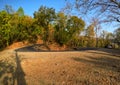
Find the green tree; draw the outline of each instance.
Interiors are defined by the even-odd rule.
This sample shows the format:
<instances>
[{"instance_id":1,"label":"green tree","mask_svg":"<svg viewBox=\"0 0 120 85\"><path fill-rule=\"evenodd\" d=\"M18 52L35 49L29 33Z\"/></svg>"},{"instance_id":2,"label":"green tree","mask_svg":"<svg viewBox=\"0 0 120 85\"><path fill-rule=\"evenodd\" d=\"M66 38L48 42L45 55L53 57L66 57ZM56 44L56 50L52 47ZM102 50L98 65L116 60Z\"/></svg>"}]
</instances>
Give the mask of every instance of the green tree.
<instances>
[{"instance_id":1,"label":"green tree","mask_svg":"<svg viewBox=\"0 0 120 85\"><path fill-rule=\"evenodd\" d=\"M107 45L108 44L112 44L112 39L114 38L112 33L108 32L106 36Z\"/></svg>"},{"instance_id":2,"label":"green tree","mask_svg":"<svg viewBox=\"0 0 120 85\"><path fill-rule=\"evenodd\" d=\"M114 33L115 37L115 42L119 44L120 47L120 28L119 28L117 29L116 29Z\"/></svg>"},{"instance_id":3,"label":"green tree","mask_svg":"<svg viewBox=\"0 0 120 85\"><path fill-rule=\"evenodd\" d=\"M67 22L66 24L67 16L64 15L64 13L58 13L57 15L57 19L55 25L55 38L56 42L60 44L61 45L65 44L68 40L69 35L68 37L66 27Z\"/></svg>"},{"instance_id":4,"label":"green tree","mask_svg":"<svg viewBox=\"0 0 120 85\"><path fill-rule=\"evenodd\" d=\"M56 15L55 17L55 10L52 8L48 8L44 6L41 6L38 11L34 12L34 18L36 19L36 23L42 28L43 28L43 33L42 37L44 41L45 45L48 41L49 43L49 36L50 32L49 29L49 25L53 23L55 19Z\"/></svg>"},{"instance_id":5,"label":"green tree","mask_svg":"<svg viewBox=\"0 0 120 85\"><path fill-rule=\"evenodd\" d=\"M81 19L76 16L71 16L69 20L68 18L67 25L67 29L68 31L71 35L71 37L79 36L81 32L82 31L83 31L85 26L85 22Z\"/></svg>"},{"instance_id":6,"label":"green tree","mask_svg":"<svg viewBox=\"0 0 120 85\"><path fill-rule=\"evenodd\" d=\"M9 22L11 18L11 16L5 11L0 11L0 39L1 37L0 42L1 47L4 47L9 45L10 44L9 40L10 42L11 28L11 24Z\"/></svg>"},{"instance_id":7,"label":"green tree","mask_svg":"<svg viewBox=\"0 0 120 85\"><path fill-rule=\"evenodd\" d=\"M80 34L83 29L84 29L85 23L84 21L76 16L73 16L69 17L65 15L63 14L65 13L58 13L57 16L57 22L55 28L55 38L58 43L62 45L66 44L71 40L76 37L79 37Z\"/></svg>"},{"instance_id":8,"label":"green tree","mask_svg":"<svg viewBox=\"0 0 120 85\"><path fill-rule=\"evenodd\" d=\"M105 47L109 45L112 45L114 37L112 33L108 32L103 30L101 34L100 34L99 47Z\"/></svg>"},{"instance_id":9,"label":"green tree","mask_svg":"<svg viewBox=\"0 0 120 85\"><path fill-rule=\"evenodd\" d=\"M33 39L35 38L31 38L33 33L34 33L35 29L34 27L33 29L33 24L34 22L32 18L28 16L19 17L18 15L18 19L17 28L16 30L19 30L17 32L17 36L16 37L17 41L22 41L27 40L28 41L32 39Z\"/></svg>"},{"instance_id":10,"label":"green tree","mask_svg":"<svg viewBox=\"0 0 120 85\"><path fill-rule=\"evenodd\" d=\"M13 8L11 8L13 7L9 5L5 5L5 8L4 8L7 13L9 14L13 14L14 12Z\"/></svg>"},{"instance_id":11,"label":"green tree","mask_svg":"<svg viewBox=\"0 0 120 85\"><path fill-rule=\"evenodd\" d=\"M11 41L15 42L20 41L26 41L31 42L31 43L36 41L37 40L37 36L41 33L41 31L37 26L35 23L35 19L34 19L31 17L24 15L25 16L20 16L16 13L14 14L13 14L11 19L10 22L10 23L12 27L12 31L11 29L12 32L11 37Z\"/></svg>"},{"instance_id":12,"label":"green tree","mask_svg":"<svg viewBox=\"0 0 120 85\"><path fill-rule=\"evenodd\" d=\"M20 16L24 16L24 11L22 7L19 7L17 11L18 15Z\"/></svg>"},{"instance_id":13,"label":"green tree","mask_svg":"<svg viewBox=\"0 0 120 85\"><path fill-rule=\"evenodd\" d=\"M90 37L94 37L95 36L94 25L92 24L88 26L86 30L86 36Z\"/></svg>"},{"instance_id":14,"label":"green tree","mask_svg":"<svg viewBox=\"0 0 120 85\"><path fill-rule=\"evenodd\" d=\"M91 47L95 47L95 36L94 25L92 24L88 26L86 30L86 35L88 39L88 45L86 46Z\"/></svg>"},{"instance_id":15,"label":"green tree","mask_svg":"<svg viewBox=\"0 0 120 85\"><path fill-rule=\"evenodd\" d=\"M106 39L107 33L104 29L100 35L99 46L101 47L105 47L106 45Z\"/></svg>"},{"instance_id":16,"label":"green tree","mask_svg":"<svg viewBox=\"0 0 120 85\"><path fill-rule=\"evenodd\" d=\"M39 34L41 34L42 31L41 30L36 23L36 19L34 19L30 17L25 15L23 17L23 12L20 11L12 13L8 11L10 11L9 6L7 10L0 11L0 48L6 48L4 47L8 46L14 42L23 41L35 42Z\"/></svg>"},{"instance_id":17,"label":"green tree","mask_svg":"<svg viewBox=\"0 0 120 85\"><path fill-rule=\"evenodd\" d=\"M70 36L70 39L68 40L71 40L73 44L73 47L79 47L81 45L80 42L81 41L79 37L80 37L81 32L83 31L85 26L85 22L80 18L79 18L76 16L71 16L69 20L68 18L67 25L67 29Z\"/></svg>"}]
</instances>

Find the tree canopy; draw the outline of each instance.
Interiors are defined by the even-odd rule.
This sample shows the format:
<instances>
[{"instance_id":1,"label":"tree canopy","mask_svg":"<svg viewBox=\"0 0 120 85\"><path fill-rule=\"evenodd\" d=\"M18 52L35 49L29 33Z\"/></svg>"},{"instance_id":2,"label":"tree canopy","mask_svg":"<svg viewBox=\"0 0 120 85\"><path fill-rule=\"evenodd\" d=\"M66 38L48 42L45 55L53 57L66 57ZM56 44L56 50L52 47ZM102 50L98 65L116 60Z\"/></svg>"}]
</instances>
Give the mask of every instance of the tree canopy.
<instances>
[{"instance_id":1,"label":"tree canopy","mask_svg":"<svg viewBox=\"0 0 120 85\"><path fill-rule=\"evenodd\" d=\"M14 11L11 6L7 5L6 5L5 9L0 11L0 47L3 48L4 48L12 44L12 43L22 41L22 42L26 41L30 43L36 43L38 39L42 39L44 43L42 44L48 45L52 43L56 43L60 45L66 45L72 47L95 47L97 44L97 47L105 47L105 46L113 43L113 41L117 41L115 43L119 44L120 40L119 40L120 38L119 33L120 35L120 30L119 28L114 32L114 36L112 33L108 33L103 31L99 37L98 34L100 28L99 21L95 18L93 18L93 20L88 27L87 25L86 27L86 23L81 17L73 15L67 15L66 13L62 12L56 12L54 8L50 8L45 6L42 6L38 9L39 10L34 12L34 16L33 18L29 16L24 14L24 9L21 7L19 7L17 11ZM81 1L77 0L76 0L77 3Z\"/></svg>"}]
</instances>

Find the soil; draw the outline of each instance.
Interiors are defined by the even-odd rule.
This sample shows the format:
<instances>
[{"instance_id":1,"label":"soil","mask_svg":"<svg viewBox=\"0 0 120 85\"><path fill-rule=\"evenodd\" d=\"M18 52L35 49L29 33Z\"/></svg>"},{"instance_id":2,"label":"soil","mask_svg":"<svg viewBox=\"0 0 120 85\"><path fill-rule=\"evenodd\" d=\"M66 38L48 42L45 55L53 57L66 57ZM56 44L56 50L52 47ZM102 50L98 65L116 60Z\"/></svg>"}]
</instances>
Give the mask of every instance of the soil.
<instances>
[{"instance_id":1,"label":"soil","mask_svg":"<svg viewBox=\"0 0 120 85\"><path fill-rule=\"evenodd\" d=\"M10 54L14 56L15 60L16 65L15 66L16 70L8 73L14 74L12 78L11 76L12 81L8 79L3 78L3 80L5 80L7 81L3 81L3 84L2 83L2 78L0 83L0 85L10 85L12 84L9 82L13 82L13 85L120 85L120 50L108 49L92 49L74 50L65 51L65 50L58 51L56 52L55 50L51 51L46 47L42 45L39 46L42 46L41 48L34 49L33 50L34 46L29 46L16 49L7 50L0 53L1 54L0 56L4 55L9 56ZM1 78L3 77L3 73L0 77ZM37 46L38 46L38 45L34 45Z\"/></svg>"}]
</instances>

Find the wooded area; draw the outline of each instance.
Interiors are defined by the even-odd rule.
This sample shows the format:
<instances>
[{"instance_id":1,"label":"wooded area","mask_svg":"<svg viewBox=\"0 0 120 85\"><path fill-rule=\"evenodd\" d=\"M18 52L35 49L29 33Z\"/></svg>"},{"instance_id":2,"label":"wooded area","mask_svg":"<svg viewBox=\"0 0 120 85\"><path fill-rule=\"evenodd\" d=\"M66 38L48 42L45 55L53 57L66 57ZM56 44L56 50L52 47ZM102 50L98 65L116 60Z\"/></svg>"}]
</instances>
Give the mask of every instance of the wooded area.
<instances>
[{"instance_id":1,"label":"wooded area","mask_svg":"<svg viewBox=\"0 0 120 85\"><path fill-rule=\"evenodd\" d=\"M6 47L12 44L12 43L22 41L22 42L26 41L30 43L35 43L38 39L42 39L45 45L51 44L53 43L57 43L62 46L65 45L66 45L73 48L80 47L105 47L109 45L110 45L115 48L119 48L120 42L120 28L116 29L113 34L103 30L98 37L99 25L96 19L93 19L93 22L88 26L86 26L86 22L81 18L80 18L77 16L68 15L65 13L61 11L61 12L56 13L54 8L49 8L45 6L41 6L38 11L36 11L34 12L34 16L33 18L24 14L24 9L21 7L16 11L13 10L11 6L7 5L6 5L4 10L0 11L0 47L1 49ZM78 0L76 0L76 6L79 6L80 1ZM77 7L77 9L79 8L81 7Z\"/></svg>"}]
</instances>

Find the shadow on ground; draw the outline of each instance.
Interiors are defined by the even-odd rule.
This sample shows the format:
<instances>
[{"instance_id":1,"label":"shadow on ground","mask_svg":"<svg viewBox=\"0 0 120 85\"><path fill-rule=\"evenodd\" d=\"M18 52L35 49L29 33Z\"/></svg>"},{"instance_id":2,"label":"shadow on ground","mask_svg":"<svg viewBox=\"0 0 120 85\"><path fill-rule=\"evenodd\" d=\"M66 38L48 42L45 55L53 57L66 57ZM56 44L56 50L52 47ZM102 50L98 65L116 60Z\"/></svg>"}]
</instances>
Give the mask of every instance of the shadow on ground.
<instances>
[{"instance_id":1,"label":"shadow on ground","mask_svg":"<svg viewBox=\"0 0 120 85\"><path fill-rule=\"evenodd\" d=\"M20 63L21 62L17 53L17 50L16 53L16 62L17 66L15 74L15 78L17 81L17 85L26 85L25 77L25 73L24 73Z\"/></svg>"},{"instance_id":2,"label":"shadow on ground","mask_svg":"<svg viewBox=\"0 0 120 85\"><path fill-rule=\"evenodd\" d=\"M96 48L75 48L63 50L57 50L49 49L51 48L46 45L42 44L35 44L33 45L32 45L20 48L16 49L16 51L21 52L61 52L74 51L83 51L92 50L96 50Z\"/></svg>"},{"instance_id":3,"label":"shadow on ground","mask_svg":"<svg viewBox=\"0 0 120 85\"><path fill-rule=\"evenodd\" d=\"M112 56L120 58L120 49L111 49L99 48L101 49L96 49L98 50L93 52L93 51L88 52L91 53L104 55L108 56L106 55L111 56Z\"/></svg>"},{"instance_id":4,"label":"shadow on ground","mask_svg":"<svg viewBox=\"0 0 120 85\"><path fill-rule=\"evenodd\" d=\"M17 51L15 54L15 57L13 56L10 57L14 58L12 57L16 58L12 60L14 61L8 59L8 61L2 61L1 59L0 64L0 85L27 85L25 79L25 75L21 66L19 56L17 55ZM11 63L12 62L14 63Z\"/></svg>"},{"instance_id":5,"label":"shadow on ground","mask_svg":"<svg viewBox=\"0 0 120 85\"><path fill-rule=\"evenodd\" d=\"M27 46L20 48L16 49L17 52L47 52L52 50L46 45L42 44L35 44L33 45Z\"/></svg>"},{"instance_id":6,"label":"shadow on ground","mask_svg":"<svg viewBox=\"0 0 120 85\"><path fill-rule=\"evenodd\" d=\"M116 72L120 73L120 59L119 58L114 58L114 57L106 57L106 56L102 56L102 57L93 57L93 55L92 56L85 56L86 58L79 58L79 57L74 57L74 58L72 58L74 60L78 62L82 62L82 63L85 63L90 65L90 64L93 65L93 67L95 67L95 68L101 68L105 70ZM86 58L87 58L87 59ZM120 78L120 77L119 78Z\"/></svg>"}]
</instances>

